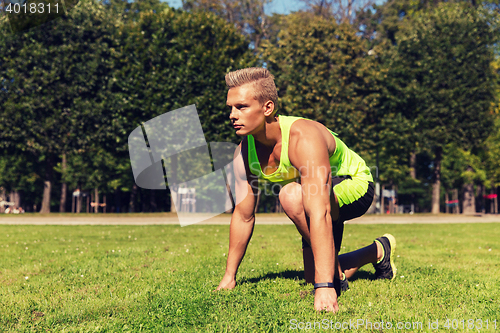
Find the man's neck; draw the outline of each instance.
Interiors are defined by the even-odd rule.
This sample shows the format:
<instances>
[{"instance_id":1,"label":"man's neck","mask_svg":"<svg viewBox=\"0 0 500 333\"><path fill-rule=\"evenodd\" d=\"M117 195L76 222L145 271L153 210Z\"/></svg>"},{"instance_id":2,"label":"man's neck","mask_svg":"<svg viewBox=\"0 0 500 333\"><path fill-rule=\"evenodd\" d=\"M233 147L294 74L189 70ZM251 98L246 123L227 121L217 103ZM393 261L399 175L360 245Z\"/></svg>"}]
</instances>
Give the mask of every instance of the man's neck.
<instances>
[{"instance_id":1,"label":"man's neck","mask_svg":"<svg viewBox=\"0 0 500 333\"><path fill-rule=\"evenodd\" d=\"M274 147L277 143L281 142L281 131L277 117L272 117L268 120L266 119L263 130L253 134L254 139L264 146L269 147Z\"/></svg>"}]
</instances>

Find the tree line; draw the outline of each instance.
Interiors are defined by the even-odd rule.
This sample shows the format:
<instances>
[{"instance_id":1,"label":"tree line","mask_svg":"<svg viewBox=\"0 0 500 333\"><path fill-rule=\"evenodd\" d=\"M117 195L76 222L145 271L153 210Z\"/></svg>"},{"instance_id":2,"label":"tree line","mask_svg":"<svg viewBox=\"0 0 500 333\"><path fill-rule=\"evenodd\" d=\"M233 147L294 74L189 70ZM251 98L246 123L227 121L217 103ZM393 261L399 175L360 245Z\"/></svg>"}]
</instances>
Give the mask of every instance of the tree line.
<instances>
[{"instance_id":1,"label":"tree line","mask_svg":"<svg viewBox=\"0 0 500 333\"><path fill-rule=\"evenodd\" d=\"M304 116L319 121L333 130L371 166L378 181L386 188L397 189L399 204L414 204L417 211L444 211L460 200L464 212L480 210L492 211L487 204L500 184L500 166L497 158L500 148L500 130L497 44L499 7L494 2L402 0L377 5L372 2L306 1L306 9L287 15L265 15L264 7L269 1L184 0L182 9L173 9L158 0L131 2L119 0L80 0L77 6L58 19L39 27L17 33L13 32L5 16L0 16L0 173L0 196L29 211L51 212L88 211L92 201L108 212L168 211L173 208L170 192L140 189L134 183L127 146L128 135L142 123L164 113L187 105L196 104L207 142L239 142L230 126L225 101L226 93L224 74L231 70L251 66L266 66L275 75L280 97L278 108L280 114ZM264 196L259 205L261 211L272 211L275 199Z\"/></svg>"}]
</instances>

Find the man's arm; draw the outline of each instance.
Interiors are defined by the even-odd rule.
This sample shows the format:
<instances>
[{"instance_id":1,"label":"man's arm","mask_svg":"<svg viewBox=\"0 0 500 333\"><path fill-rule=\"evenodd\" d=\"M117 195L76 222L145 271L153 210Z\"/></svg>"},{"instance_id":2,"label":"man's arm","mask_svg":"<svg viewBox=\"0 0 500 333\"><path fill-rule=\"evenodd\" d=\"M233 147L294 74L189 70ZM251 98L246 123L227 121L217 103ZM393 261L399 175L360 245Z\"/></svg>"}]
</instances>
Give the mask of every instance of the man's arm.
<instances>
[{"instance_id":1,"label":"man's arm","mask_svg":"<svg viewBox=\"0 0 500 333\"><path fill-rule=\"evenodd\" d=\"M328 144L324 137L313 124L304 121L292 127L289 152L290 162L301 172L301 181L304 210L309 219L310 238L315 264L315 283L333 282L335 267L334 239L333 238L330 197L331 187L331 172L329 160ZM315 310L338 311L337 296L334 288L318 288L315 293Z\"/></svg>"},{"instance_id":2,"label":"man's arm","mask_svg":"<svg viewBox=\"0 0 500 333\"><path fill-rule=\"evenodd\" d=\"M241 154L236 156L233 164L235 175L236 204L231 218L230 231L229 248L225 274L216 290L225 289L231 289L235 287L236 283L236 276L238 268L244 256L250 239L252 235L255 219L254 211L256 202L256 194L258 189L256 177L249 172L248 168L246 168L244 160Z\"/></svg>"}]
</instances>

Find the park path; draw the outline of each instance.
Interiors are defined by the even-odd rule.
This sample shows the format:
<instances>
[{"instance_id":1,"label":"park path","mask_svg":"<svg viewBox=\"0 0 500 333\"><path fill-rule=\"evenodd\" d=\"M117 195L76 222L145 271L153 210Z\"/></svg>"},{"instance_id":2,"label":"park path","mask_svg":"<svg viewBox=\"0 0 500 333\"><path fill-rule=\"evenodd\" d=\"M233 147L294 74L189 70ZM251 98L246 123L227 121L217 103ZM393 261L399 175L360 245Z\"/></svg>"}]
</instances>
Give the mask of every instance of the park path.
<instances>
[{"instance_id":1,"label":"park path","mask_svg":"<svg viewBox=\"0 0 500 333\"><path fill-rule=\"evenodd\" d=\"M0 215L0 225L115 225L178 225L179 221L176 215L168 213L135 214L61 214L54 213L45 215L35 214L11 215ZM500 215L493 215L489 214L479 215L463 215L441 214L437 215L429 214L399 214L395 215L366 215L356 219L346 222L346 224L431 224L454 223L500 223ZM256 219L256 224L274 224L272 225L293 224L285 214L257 214ZM229 225L231 214L222 214L208 219L197 224Z\"/></svg>"}]
</instances>

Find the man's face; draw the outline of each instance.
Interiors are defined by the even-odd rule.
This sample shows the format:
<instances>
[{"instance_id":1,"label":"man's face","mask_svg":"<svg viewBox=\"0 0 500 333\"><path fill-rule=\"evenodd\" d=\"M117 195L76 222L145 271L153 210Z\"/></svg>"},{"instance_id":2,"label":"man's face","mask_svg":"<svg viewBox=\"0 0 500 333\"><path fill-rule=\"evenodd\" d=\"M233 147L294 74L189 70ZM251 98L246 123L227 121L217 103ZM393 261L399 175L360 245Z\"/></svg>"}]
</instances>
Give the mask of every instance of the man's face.
<instances>
[{"instance_id":1,"label":"man's face","mask_svg":"<svg viewBox=\"0 0 500 333\"><path fill-rule=\"evenodd\" d=\"M231 109L230 118L232 125L236 130L236 134L240 136L244 136L255 133L261 129L264 128L266 107L262 105L254 98L253 87L252 82L241 86L229 89L227 97L227 106Z\"/></svg>"}]
</instances>

